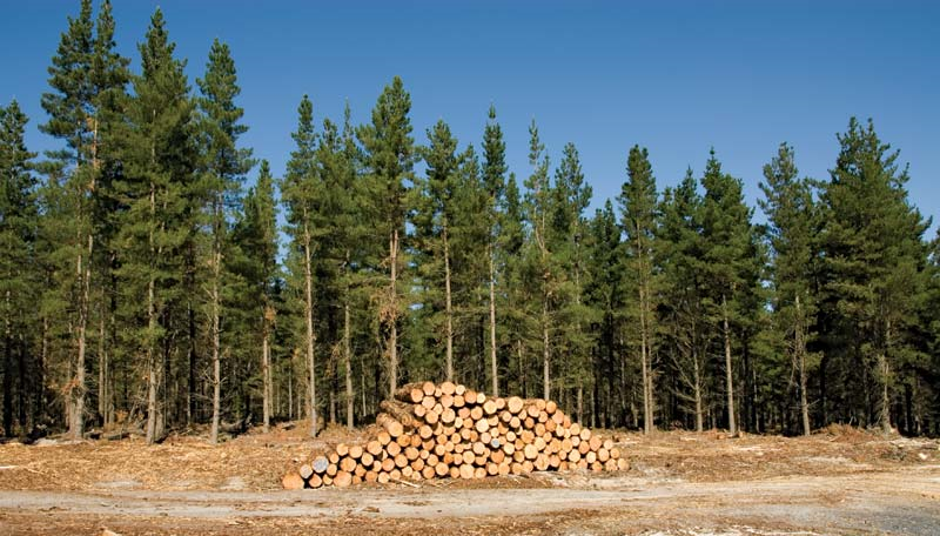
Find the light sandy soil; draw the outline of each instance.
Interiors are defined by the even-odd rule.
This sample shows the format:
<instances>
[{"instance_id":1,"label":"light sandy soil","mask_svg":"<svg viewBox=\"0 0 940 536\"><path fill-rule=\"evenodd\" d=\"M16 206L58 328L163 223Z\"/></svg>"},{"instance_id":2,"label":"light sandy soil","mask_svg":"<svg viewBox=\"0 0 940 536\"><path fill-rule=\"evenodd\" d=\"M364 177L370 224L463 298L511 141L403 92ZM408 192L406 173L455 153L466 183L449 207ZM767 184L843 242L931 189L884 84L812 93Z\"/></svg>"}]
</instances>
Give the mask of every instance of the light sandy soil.
<instances>
[{"instance_id":1,"label":"light sandy soil","mask_svg":"<svg viewBox=\"0 0 940 536\"><path fill-rule=\"evenodd\" d=\"M148 449L135 440L39 446L0 445L0 534L99 534L106 529L118 534L451 534L639 534L653 536L880 534L940 535L940 452L936 441L883 438L848 429L832 430L806 438L755 437L727 439L718 434L662 433L651 437L609 432L629 455L632 470L615 474L545 473L468 482L445 480L419 486L363 486L346 489L287 491L276 489L279 474L324 444L308 442L285 432L242 437L215 448L206 448L198 438L179 438ZM336 431L325 442L349 438Z\"/></svg>"}]
</instances>

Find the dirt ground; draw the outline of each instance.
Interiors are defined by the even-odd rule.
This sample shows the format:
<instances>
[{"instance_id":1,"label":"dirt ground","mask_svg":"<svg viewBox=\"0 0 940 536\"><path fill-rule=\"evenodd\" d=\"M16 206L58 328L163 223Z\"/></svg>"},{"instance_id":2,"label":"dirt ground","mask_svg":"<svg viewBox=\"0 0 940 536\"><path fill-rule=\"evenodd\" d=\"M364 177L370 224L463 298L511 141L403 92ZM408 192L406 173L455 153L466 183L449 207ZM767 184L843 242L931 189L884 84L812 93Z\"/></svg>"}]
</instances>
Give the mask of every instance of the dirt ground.
<instances>
[{"instance_id":1,"label":"dirt ground","mask_svg":"<svg viewBox=\"0 0 940 536\"><path fill-rule=\"evenodd\" d=\"M355 486L348 489L281 491L279 477L314 452L336 442L353 440L357 434L330 428L316 442L303 438L302 425L265 434L254 432L213 447L197 436L172 436L162 444L147 448L139 438L78 442L47 441L28 446L16 443L0 444L0 534L367 534L564 534L637 534L655 536L878 534L940 535L940 442L880 436L849 428L832 427L806 439L756 435L729 439L718 433L660 432L649 437L616 431L600 432L614 439L631 462L630 471L602 474L567 472L466 481L440 480L414 487L401 484Z\"/></svg>"}]
</instances>

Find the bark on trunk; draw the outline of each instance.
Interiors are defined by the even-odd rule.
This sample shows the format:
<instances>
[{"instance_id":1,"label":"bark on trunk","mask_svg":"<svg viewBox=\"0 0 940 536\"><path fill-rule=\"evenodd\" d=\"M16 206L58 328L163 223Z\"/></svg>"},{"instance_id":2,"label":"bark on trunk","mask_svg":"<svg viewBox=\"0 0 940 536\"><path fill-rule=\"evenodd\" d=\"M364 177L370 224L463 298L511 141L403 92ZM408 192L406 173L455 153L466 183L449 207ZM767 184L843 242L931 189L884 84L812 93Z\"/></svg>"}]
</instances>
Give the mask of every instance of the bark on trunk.
<instances>
[{"instance_id":1,"label":"bark on trunk","mask_svg":"<svg viewBox=\"0 0 940 536\"><path fill-rule=\"evenodd\" d=\"M307 363L309 371L308 387L310 410L310 436L315 437L318 431L317 412L316 382L315 359L314 351L315 335L313 324L313 296L311 236L307 221L307 212L305 207L304 214L304 266L305 288L305 311Z\"/></svg>"},{"instance_id":2,"label":"bark on trunk","mask_svg":"<svg viewBox=\"0 0 940 536\"><path fill-rule=\"evenodd\" d=\"M652 416L650 394L650 382L647 351L647 336L645 322L645 303L643 297L644 292L641 284L640 293L640 304L641 310L640 315L641 347L641 360L642 376L643 396L644 434L649 434L652 429Z\"/></svg>"},{"instance_id":3,"label":"bark on trunk","mask_svg":"<svg viewBox=\"0 0 940 536\"><path fill-rule=\"evenodd\" d=\"M211 444L217 444L219 431L221 403L220 397L221 391L220 339L220 292L219 285L221 254L217 248L213 256L213 277L212 288L210 292L211 306L211 339L213 371L213 410L210 435Z\"/></svg>"},{"instance_id":4,"label":"bark on trunk","mask_svg":"<svg viewBox=\"0 0 940 536\"><path fill-rule=\"evenodd\" d=\"M885 434L890 434L893 430L890 419L890 393L889 389L890 379L890 365L887 356L887 350L890 344L892 334L891 331L891 323L889 319L886 324L884 342L883 347L878 355L878 364L881 382L881 394L879 406L879 417L880 425Z\"/></svg>"},{"instance_id":5,"label":"bark on trunk","mask_svg":"<svg viewBox=\"0 0 940 536\"><path fill-rule=\"evenodd\" d=\"M729 433L732 437L737 435L737 430L735 416L733 381L732 359L731 346L731 335L729 323L729 315L726 297L722 295L723 324L724 345L725 355L726 381L728 415L728 423Z\"/></svg>"},{"instance_id":6,"label":"bark on trunk","mask_svg":"<svg viewBox=\"0 0 940 536\"><path fill-rule=\"evenodd\" d=\"M98 412L101 417L103 426L107 426L110 421L109 416L110 400L109 377L109 366L107 348L105 341L106 332L105 327L105 315L102 307L101 317L99 323L98 360L99 360L98 375Z\"/></svg>"},{"instance_id":7,"label":"bark on trunk","mask_svg":"<svg viewBox=\"0 0 940 536\"><path fill-rule=\"evenodd\" d=\"M389 299L389 338L387 342L387 349L389 357L389 394L394 393L397 388L397 369L398 365L397 342L397 318L398 314L397 309L398 305L397 300L397 274L399 239L399 233L398 229L394 229L390 236L390 270Z\"/></svg>"},{"instance_id":8,"label":"bark on trunk","mask_svg":"<svg viewBox=\"0 0 940 536\"><path fill-rule=\"evenodd\" d=\"M499 394L498 369L496 343L496 314L495 291L495 269L492 249L488 252L489 268L489 327L490 349L490 364L493 396L498 398Z\"/></svg>"},{"instance_id":9,"label":"bark on trunk","mask_svg":"<svg viewBox=\"0 0 940 536\"><path fill-rule=\"evenodd\" d=\"M344 317L343 340L343 346L345 377L346 405L346 420L348 429L352 430L354 427L354 406L355 400L353 387L351 345L351 322L350 299L350 286L348 280L349 273L346 274L347 279L345 287L344 300ZM346 259L345 268L348 272L350 261L350 252L346 251Z\"/></svg>"},{"instance_id":10,"label":"bark on trunk","mask_svg":"<svg viewBox=\"0 0 940 536\"><path fill-rule=\"evenodd\" d=\"M194 245L191 241L188 245L187 261L187 284L190 296L187 302L188 340L189 345L188 352L188 378L187 423L191 425L197 417L196 412L196 379L197 355L196 342L197 338L196 313L193 302L195 294L195 256Z\"/></svg>"},{"instance_id":11,"label":"bark on trunk","mask_svg":"<svg viewBox=\"0 0 940 536\"><path fill-rule=\"evenodd\" d=\"M702 380L698 357L698 353L693 343L692 352L693 363L694 393L696 429L697 432L703 432L704 426L704 413L702 393Z\"/></svg>"},{"instance_id":12,"label":"bark on trunk","mask_svg":"<svg viewBox=\"0 0 940 536\"><path fill-rule=\"evenodd\" d=\"M543 398L547 400L550 399L550 348L549 344L550 340L548 313L548 300L546 296L543 300L542 323L543 355Z\"/></svg>"},{"instance_id":13,"label":"bark on trunk","mask_svg":"<svg viewBox=\"0 0 940 536\"><path fill-rule=\"evenodd\" d=\"M156 248L154 244L153 228L156 218L156 197L155 186L151 182L150 189L150 207L151 227L148 238L150 253L151 274L148 283L147 306L148 330L146 341L146 355L148 367L148 384L147 407L148 412L146 428L146 444L151 445L156 441L157 421L157 362L155 357L153 336L156 331L155 290L155 279L153 273L154 269L152 265L155 261L156 255Z\"/></svg>"},{"instance_id":14,"label":"bark on trunk","mask_svg":"<svg viewBox=\"0 0 940 536\"><path fill-rule=\"evenodd\" d=\"M811 435L811 427L809 415L807 391L808 379L806 357L806 348L802 304L799 296L796 296L795 301L797 319L797 323L795 331L795 350L797 354L799 373L800 406L803 434L805 437Z\"/></svg>"},{"instance_id":15,"label":"bark on trunk","mask_svg":"<svg viewBox=\"0 0 940 536\"><path fill-rule=\"evenodd\" d=\"M453 381L453 313L452 306L451 277L450 260L447 227L445 226L443 230L443 238L445 269L445 290L446 322L446 377L447 381Z\"/></svg>"},{"instance_id":16,"label":"bark on trunk","mask_svg":"<svg viewBox=\"0 0 940 536\"><path fill-rule=\"evenodd\" d=\"M12 346L13 342L12 335L11 318L7 315L4 319L5 330L4 337L3 383L3 426L6 437L12 436L13 412L12 402L13 398L13 369ZM11 293L8 289L5 294L5 299L8 311L12 313L11 304Z\"/></svg>"},{"instance_id":17,"label":"bark on trunk","mask_svg":"<svg viewBox=\"0 0 940 536\"><path fill-rule=\"evenodd\" d=\"M269 323L268 316L273 313L273 309L269 305L265 305L263 310L262 325L262 354L263 390L263 428L266 433L270 430L270 423L272 411L273 395L273 387L271 366L269 340Z\"/></svg>"}]
</instances>

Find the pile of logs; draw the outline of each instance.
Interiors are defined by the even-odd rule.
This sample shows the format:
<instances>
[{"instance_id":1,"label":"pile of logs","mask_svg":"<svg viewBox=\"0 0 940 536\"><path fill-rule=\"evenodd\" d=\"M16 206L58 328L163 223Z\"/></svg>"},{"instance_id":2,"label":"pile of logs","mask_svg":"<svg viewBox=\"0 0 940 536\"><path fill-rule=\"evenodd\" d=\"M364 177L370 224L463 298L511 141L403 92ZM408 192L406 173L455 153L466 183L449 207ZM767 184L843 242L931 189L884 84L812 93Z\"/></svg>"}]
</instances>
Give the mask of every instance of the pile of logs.
<instances>
[{"instance_id":1,"label":"pile of logs","mask_svg":"<svg viewBox=\"0 0 940 536\"><path fill-rule=\"evenodd\" d=\"M445 477L469 479L500 475L521 475L536 471L578 469L597 471L625 470L630 466L610 439L603 440L571 420L552 400L490 397L457 384L424 382L406 385L396 392L393 400L383 400L372 439L363 444L338 444L328 453L315 456L310 462L287 474L282 481L285 488L293 489L331 486L343 487L363 482L381 483L425 480Z\"/></svg>"}]
</instances>

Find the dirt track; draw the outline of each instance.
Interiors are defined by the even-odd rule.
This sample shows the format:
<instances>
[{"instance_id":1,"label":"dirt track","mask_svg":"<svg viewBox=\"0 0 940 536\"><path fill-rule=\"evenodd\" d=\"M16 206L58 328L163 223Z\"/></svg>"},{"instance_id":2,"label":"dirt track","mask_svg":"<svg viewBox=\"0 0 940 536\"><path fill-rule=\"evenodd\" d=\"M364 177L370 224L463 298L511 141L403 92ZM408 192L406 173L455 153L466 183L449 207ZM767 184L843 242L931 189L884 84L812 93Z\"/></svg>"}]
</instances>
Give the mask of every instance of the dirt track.
<instances>
[{"instance_id":1,"label":"dirt track","mask_svg":"<svg viewBox=\"0 0 940 536\"><path fill-rule=\"evenodd\" d=\"M615 434L633 464L628 473L537 473L530 476L466 481L443 480L414 487L396 485L289 492L277 489L279 475L317 444L302 439L272 435L244 436L212 449L199 437L181 438L156 447L145 447L137 441L62 443L45 446L0 445L0 534L101 534L104 528L119 534L391 534L625 534L693 536L864 534L940 535L940 445L937 441L879 437L847 429L805 438L750 436L731 440L716 434L669 433L643 437L633 434Z\"/></svg>"},{"instance_id":2,"label":"dirt track","mask_svg":"<svg viewBox=\"0 0 940 536\"><path fill-rule=\"evenodd\" d=\"M5 534L74 533L92 534L104 527L122 534L301 533L318 530L347 534L368 532L393 534L460 529L462 533L595 534L892 534L935 535L940 533L940 464L905 470L833 477L791 477L754 481L662 484L630 477L609 478L597 481L598 489L461 489L349 490L241 492L147 491L67 492L0 491L0 521Z\"/></svg>"}]
</instances>

